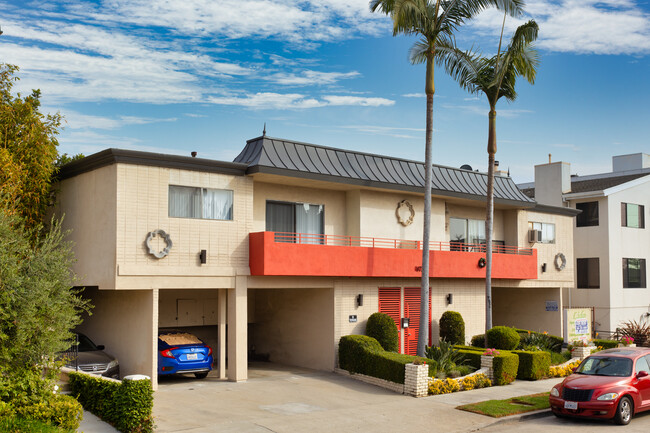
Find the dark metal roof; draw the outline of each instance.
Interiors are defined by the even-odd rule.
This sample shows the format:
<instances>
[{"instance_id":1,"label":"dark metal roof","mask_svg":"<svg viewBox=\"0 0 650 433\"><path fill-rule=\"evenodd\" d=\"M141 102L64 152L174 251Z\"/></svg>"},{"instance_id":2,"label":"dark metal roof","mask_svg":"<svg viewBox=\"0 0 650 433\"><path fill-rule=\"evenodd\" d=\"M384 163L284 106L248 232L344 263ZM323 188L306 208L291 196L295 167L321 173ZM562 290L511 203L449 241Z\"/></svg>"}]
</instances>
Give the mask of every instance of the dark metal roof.
<instances>
[{"instance_id":1,"label":"dark metal roof","mask_svg":"<svg viewBox=\"0 0 650 433\"><path fill-rule=\"evenodd\" d=\"M248 141L246 146L233 162L248 164L247 173L265 173L327 181L417 192L422 192L424 184L424 164L420 162L321 146L275 138L263 136ZM487 174L483 173L437 165L433 165L432 195L450 196L482 201L486 200ZM494 191L496 203L529 207L534 205L534 201L523 194L509 177L495 176Z\"/></svg>"},{"instance_id":2,"label":"dark metal roof","mask_svg":"<svg viewBox=\"0 0 650 433\"><path fill-rule=\"evenodd\" d=\"M570 193L579 193L601 191L620 185L645 176L650 176L650 171L645 168L642 172L631 174L625 174L617 175L614 173L609 173L598 175L581 176L583 177L576 176L571 179L571 189ZM530 198L535 199L535 187L525 187L521 188L521 192ZM526 184L527 186L531 184Z\"/></svg>"},{"instance_id":3,"label":"dark metal roof","mask_svg":"<svg viewBox=\"0 0 650 433\"><path fill-rule=\"evenodd\" d=\"M93 170L116 163L135 164L140 165L183 169L197 171L230 174L244 176L248 165L233 162L219 161L201 158L154 153L110 148L91 155L63 166L56 177L59 181Z\"/></svg>"}]
</instances>

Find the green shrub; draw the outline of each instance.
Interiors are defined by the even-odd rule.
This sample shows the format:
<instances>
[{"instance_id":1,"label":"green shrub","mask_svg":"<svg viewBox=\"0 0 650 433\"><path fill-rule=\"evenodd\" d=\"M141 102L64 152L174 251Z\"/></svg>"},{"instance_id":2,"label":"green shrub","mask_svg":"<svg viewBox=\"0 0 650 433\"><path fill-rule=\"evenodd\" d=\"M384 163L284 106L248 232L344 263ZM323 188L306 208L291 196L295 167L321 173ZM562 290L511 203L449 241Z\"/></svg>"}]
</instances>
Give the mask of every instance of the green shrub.
<instances>
[{"instance_id":1,"label":"green shrub","mask_svg":"<svg viewBox=\"0 0 650 433\"><path fill-rule=\"evenodd\" d=\"M45 402L40 402L30 405L17 408L16 414L21 417L45 422L66 429L76 430L79 426L80 422L83 417L83 409L80 403L72 397L65 395L57 395Z\"/></svg>"},{"instance_id":2,"label":"green shrub","mask_svg":"<svg viewBox=\"0 0 650 433\"><path fill-rule=\"evenodd\" d=\"M461 349L457 352L462 356L465 363L478 370L481 366L481 359L482 351L469 350L465 349Z\"/></svg>"},{"instance_id":3,"label":"green shrub","mask_svg":"<svg viewBox=\"0 0 650 433\"><path fill-rule=\"evenodd\" d=\"M513 328L502 326L496 326L487 331L488 347L503 350L513 350L517 348L520 338L519 334Z\"/></svg>"},{"instance_id":4,"label":"green shrub","mask_svg":"<svg viewBox=\"0 0 650 433\"><path fill-rule=\"evenodd\" d=\"M519 358L517 375L517 379L528 380L538 380L548 375L551 362L551 356L549 352L543 351L536 351L532 352L528 351L513 351L512 353L516 354Z\"/></svg>"},{"instance_id":5,"label":"green shrub","mask_svg":"<svg viewBox=\"0 0 650 433\"><path fill-rule=\"evenodd\" d=\"M339 344L339 367L352 373L358 373L398 383L404 384L405 369L405 365L416 360L429 363L429 376L435 375L436 371L435 366L426 358L400 354L385 351L377 341L377 340L371 337L360 335L348 335L341 338Z\"/></svg>"},{"instance_id":6,"label":"green shrub","mask_svg":"<svg viewBox=\"0 0 650 433\"><path fill-rule=\"evenodd\" d=\"M112 424L120 431L126 433L136 432L141 433L153 432L154 427L152 414L153 404L153 393L150 380L125 380L121 382L108 380L86 374L73 372L69 374L70 386L72 391L84 408L104 420Z\"/></svg>"},{"instance_id":7,"label":"green shrub","mask_svg":"<svg viewBox=\"0 0 650 433\"><path fill-rule=\"evenodd\" d=\"M614 348L618 347L619 342L615 340L599 339L595 339L591 341L597 346L601 346L603 349L607 349Z\"/></svg>"},{"instance_id":8,"label":"green shrub","mask_svg":"<svg viewBox=\"0 0 650 433\"><path fill-rule=\"evenodd\" d=\"M377 340L384 350L392 352L399 352L399 340L397 327L393 319L388 314L376 312L372 314L368 319L366 326L366 335Z\"/></svg>"},{"instance_id":9,"label":"green shrub","mask_svg":"<svg viewBox=\"0 0 650 433\"><path fill-rule=\"evenodd\" d=\"M514 328L519 334L521 339L520 342L519 349L524 349L525 346L535 346L542 350L555 352L559 353L560 352L564 341L562 337L551 335L546 333Z\"/></svg>"},{"instance_id":10,"label":"green shrub","mask_svg":"<svg viewBox=\"0 0 650 433\"><path fill-rule=\"evenodd\" d=\"M439 342L439 347L433 346L426 348L426 357L432 360L435 364L438 371L442 371L449 375L451 371L456 370L458 366L464 364L464 360L463 356L459 354L457 349L443 338Z\"/></svg>"},{"instance_id":11,"label":"green shrub","mask_svg":"<svg viewBox=\"0 0 650 433\"><path fill-rule=\"evenodd\" d=\"M460 313L453 311L445 311L442 315L439 321L439 335L441 339L444 339L452 344L465 344L465 323Z\"/></svg>"},{"instance_id":12,"label":"green shrub","mask_svg":"<svg viewBox=\"0 0 650 433\"><path fill-rule=\"evenodd\" d=\"M561 353L554 352L550 352L551 358L551 365L555 365L562 364L572 358L569 351L566 351ZM566 354L570 355L567 358Z\"/></svg>"},{"instance_id":13,"label":"green shrub","mask_svg":"<svg viewBox=\"0 0 650 433\"><path fill-rule=\"evenodd\" d=\"M480 334L472 337L471 340L470 345L474 347L485 348L485 334Z\"/></svg>"},{"instance_id":14,"label":"green shrub","mask_svg":"<svg viewBox=\"0 0 650 433\"><path fill-rule=\"evenodd\" d=\"M505 385L511 383L516 379L518 370L519 360L518 356L511 353L505 352L494 357L493 361L494 385Z\"/></svg>"},{"instance_id":15,"label":"green shrub","mask_svg":"<svg viewBox=\"0 0 650 433\"><path fill-rule=\"evenodd\" d=\"M9 403L0 400L0 420L10 418L14 416L15 415L15 411L12 405Z\"/></svg>"}]
</instances>

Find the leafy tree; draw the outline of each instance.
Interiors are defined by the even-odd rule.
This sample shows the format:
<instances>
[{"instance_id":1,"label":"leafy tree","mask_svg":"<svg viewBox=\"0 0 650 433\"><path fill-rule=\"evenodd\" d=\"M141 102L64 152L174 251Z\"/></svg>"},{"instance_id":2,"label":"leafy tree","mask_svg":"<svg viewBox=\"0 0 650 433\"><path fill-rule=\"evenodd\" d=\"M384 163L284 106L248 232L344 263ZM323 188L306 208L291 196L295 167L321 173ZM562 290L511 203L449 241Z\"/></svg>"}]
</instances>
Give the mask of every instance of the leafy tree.
<instances>
[{"instance_id":1,"label":"leafy tree","mask_svg":"<svg viewBox=\"0 0 650 433\"><path fill-rule=\"evenodd\" d=\"M501 48L505 18L505 14L497 54L489 58L483 58L480 54L447 47L440 48L445 59L444 68L459 84L462 88L473 94L485 94L489 104L489 126L487 150L488 154L488 175L486 221L486 331L492 328L491 278L494 201L494 165L497 148L496 129L496 104L501 97L505 97L508 101L514 101L517 96L515 89L516 77L523 76L529 83L534 84L539 58L533 44L538 35L538 26L533 19L518 27L513 35L507 48L502 53Z\"/></svg>"},{"instance_id":2,"label":"leafy tree","mask_svg":"<svg viewBox=\"0 0 650 433\"><path fill-rule=\"evenodd\" d=\"M21 217L27 230L31 231L43 222L43 218L51 202L51 180L55 170L55 162L58 156L56 135L59 133L62 117L59 113L43 115L40 111L40 90L33 90L31 94L23 98L19 92L16 96L12 95L13 84L19 79L15 75L18 70L17 66L0 63L0 190L2 194L0 201L12 213Z\"/></svg>"},{"instance_id":3,"label":"leafy tree","mask_svg":"<svg viewBox=\"0 0 650 433\"><path fill-rule=\"evenodd\" d=\"M425 89L426 99L425 175L423 244L422 263L420 320L417 352L418 356L424 356L429 336L429 314L426 300L429 299L429 252L431 205L432 151L433 117L433 99L435 91L434 75L436 59L440 61L444 59L444 52L438 49L442 47L452 48L455 33L462 25L487 7L494 6L514 16L521 15L524 0L370 0L370 8L373 12L379 11L391 16L393 23L393 34L417 35L421 39L410 49L410 59L413 64L426 63Z\"/></svg>"},{"instance_id":4,"label":"leafy tree","mask_svg":"<svg viewBox=\"0 0 650 433\"><path fill-rule=\"evenodd\" d=\"M56 353L66 349L72 336L70 330L81 322L81 314L90 308L88 301L82 299L78 291L72 289L75 279L70 267L73 260L71 245L63 240L66 234L61 229L60 222L53 220L49 231L37 239L35 246L25 231L18 217L9 215L5 209L0 208L0 400L12 403L15 407L41 401L51 394L56 367L52 362Z\"/></svg>"}]
</instances>

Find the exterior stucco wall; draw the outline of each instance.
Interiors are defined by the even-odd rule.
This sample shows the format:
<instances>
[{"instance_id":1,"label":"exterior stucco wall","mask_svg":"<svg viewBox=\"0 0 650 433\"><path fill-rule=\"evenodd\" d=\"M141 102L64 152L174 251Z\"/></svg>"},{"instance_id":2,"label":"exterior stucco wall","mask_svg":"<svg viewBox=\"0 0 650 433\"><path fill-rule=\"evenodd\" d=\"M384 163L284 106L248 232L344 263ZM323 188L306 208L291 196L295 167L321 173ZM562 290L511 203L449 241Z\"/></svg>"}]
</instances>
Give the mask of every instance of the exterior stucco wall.
<instances>
[{"instance_id":1,"label":"exterior stucco wall","mask_svg":"<svg viewBox=\"0 0 650 433\"><path fill-rule=\"evenodd\" d=\"M612 331L623 322L629 320L650 321L643 313L650 312L650 281L648 281L650 261L650 180L640 184L611 194L608 198L608 229L610 234L608 271L609 275L610 301L610 324ZM646 260L646 288L623 288L622 258L642 258ZM621 203L639 204L644 206L645 228L622 227Z\"/></svg>"},{"instance_id":2,"label":"exterior stucco wall","mask_svg":"<svg viewBox=\"0 0 650 433\"><path fill-rule=\"evenodd\" d=\"M74 243L73 249L77 260L73 265L74 272L81 278L79 285L89 285L98 286L102 289L115 287L116 274L115 270L116 260L116 216L117 196L116 183L117 173L116 166L112 165L79 175L62 181L58 186L56 212L58 216L64 216L63 227L72 231L67 239Z\"/></svg>"},{"instance_id":3,"label":"exterior stucco wall","mask_svg":"<svg viewBox=\"0 0 650 433\"><path fill-rule=\"evenodd\" d=\"M117 247L116 251L118 271L117 288L193 288L197 287L224 288L234 288L233 278L236 274L248 274L248 233L252 230L253 212L253 183L251 178L215 173L207 173L185 170L122 164L117 164ZM169 185L174 185L232 190L234 194L233 201L233 220L229 221L183 218L172 218L168 216L168 195ZM161 228L170 236L173 246L168 256L158 260L147 252L145 241L148 232ZM202 265L199 260L199 253L203 248L207 253L207 263ZM166 245L156 236L154 247L162 249Z\"/></svg>"},{"instance_id":4,"label":"exterior stucco wall","mask_svg":"<svg viewBox=\"0 0 650 433\"><path fill-rule=\"evenodd\" d=\"M120 373L122 377L131 374L144 374L151 377L155 385L157 376L156 371L157 359L154 355L157 353L158 291L152 290L113 291L90 288L84 291L84 297L89 298L94 306L92 316L84 318L84 322L79 326L78 330L87 335L97 344L102 344L106 346L106 351L118 358L120 365Z\"/></svg>"},{"instance_id":5,"label":"exterior stucco wall","mask_svg":"<svg viewBox=\"0 0 650 433\"><path fill-rule=\"evenodd\" d=\"M561 291L557 288L541 288L524 290L512 288L497 287L493 289L493 325L511 326L541 332L545 331L553 335L562 336L562 302ZM546 311L546 301L556 301L559 311Z\"/></svg>"},{"instance_id":6,"label":"exterior stucco wall","mask_svg":"<svg viewBox=\"0 0 650 433\"><path fill-rule=\"evenodd\" d=\"M326 235L347 235L347 229L346 192L342 191L319 189L261 182L254 182L254 207L253 211L254 221L251 231L257 232L266 230L266 200L324 205L324 230Z\"/></svg>"},{"instance_id":7,"label":"exterior stucco wall","mask_svg":"<svg viewBox=\"0 0 650 433\"><path fill-rule=\"evenodd\" d=\"M537 249L538 255L538 282L550 282L565 283L564 285L574 286L574 271L575 263L573 249L573 230L574 218L572 217L531 211L521 212L519 220L519 232L527 237L524 240L526 246ZM528 222L550 223L555 225L555 243L527 243ZM564 269L560 270L556 268L555 263L556 256L561 253L565 256L566 262ZM546 262L546 272L542 272L541 267ZM536 286L535 281L526 281L532 286Z\"/></svg>"},{"instance_id":8,"label":"exterior stucco wall","mask_svg":"<svg viewBox=\"0 0 650 433\"><path fill-rule=\"evenodd\" d=\"M334 367L334 349L332 345L334 330L334 290L326 288L316 289L277 289L255 290L255 321L249 327L249 348L254 347L257 354L270 354L270 361L315 369L331 371Z\"/></svg>"}]
</instances>

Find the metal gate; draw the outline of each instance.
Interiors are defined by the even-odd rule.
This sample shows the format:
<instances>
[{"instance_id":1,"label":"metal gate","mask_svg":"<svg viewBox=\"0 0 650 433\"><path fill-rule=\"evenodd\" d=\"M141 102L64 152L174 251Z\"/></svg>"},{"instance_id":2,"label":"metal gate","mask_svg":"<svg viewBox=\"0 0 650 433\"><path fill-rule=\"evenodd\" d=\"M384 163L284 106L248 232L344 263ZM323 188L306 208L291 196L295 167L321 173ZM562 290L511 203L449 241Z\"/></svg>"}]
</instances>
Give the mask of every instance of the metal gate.
<instances>
[{"instance_id":1,"label":"metal gate","mask_svg":"<svg viewBox=\"0 0 650 433\"><path fill-rule=\"evenodd\" d=\"M405 338L404 353L411 355L417 355L417 344L419 333L420 310L421 290L418 286L418 288L404 288L404 317L409 318L409 328L404 331ZM429 297L429 328L430 330L431 310L431 297ZM429 339L428 344L431 345L431 334L429 331Z\"/></svg>"},{"instance_id":2,"label":"metal gate","mask_svg":"<svg viewBox=\"0 0 650 433\"><path fill-rule=\"evenodd\" d=\"M390 316L396 324L398 331L398 341L400 353L401 353L402 341L402 331L400 322L402 309L401 302L401 287L395 288L379 288L379 312L384 313Z\"/></svg>"}]
</instances>

